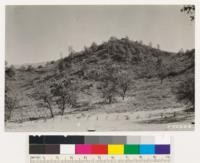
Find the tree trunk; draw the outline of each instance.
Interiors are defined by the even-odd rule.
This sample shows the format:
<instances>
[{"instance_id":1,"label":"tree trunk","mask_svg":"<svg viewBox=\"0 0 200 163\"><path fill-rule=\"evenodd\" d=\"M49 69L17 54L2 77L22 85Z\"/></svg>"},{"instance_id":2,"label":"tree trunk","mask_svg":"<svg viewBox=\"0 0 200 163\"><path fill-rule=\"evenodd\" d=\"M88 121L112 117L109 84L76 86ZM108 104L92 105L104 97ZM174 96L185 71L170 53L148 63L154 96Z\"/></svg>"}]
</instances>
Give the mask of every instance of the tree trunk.
<instances>
[{"instance_id":1,"label":"tree trunk","mask_svg":"<svg viewBox=\"0 0 200 163\"><path fill-rule=\"evenodd\" d=\"M109 96L109 100L108 98L109 102L110 105L112 101L112 96Z\"/></svg>"},{"instance_id":2,"label":"tree trunk","mask_svg":"<svg viewBox=\"0 0 200 163\"><path fill-rule=\"evenodd\" d=\"M128 88L127 86L123 89L123 93L122 97L123 101L125 99L125 95Z\"/></svg>"},{"instance_id":3,"label":"tree trunk","mask_svg":"<svg viewBox=\"0 0 200 163\"><path fill-rule=\"evenodd\" d=\"M11 120L12 114L12 109L9 109L8 117L7 120Z\"/></svg>"},{"instance_id":4,"label":"tree trunk","mask_svg":"<svg viewBox=\"0 0 200 163\"><path fill-rule=\"evenodd\" d=\"M163 82L163 79L161 79L161 86Z\"/></svg>"},{"instance_id":5,"label":"tree trunk","mask_svg":"<svg viewBox=\"0 0 200 163\"><path fill-rule=\"evenodd\" d=\"M54 116L53 111L51 105L49 101L47 101L48 105L51 115L52 119Z\"/></svg>"},{"instance_id":6,"label":"tree trunk","mask_svg":"<svg viewBox=\"0 0 200 163\"><path fill-rule=\"evenodd\" d=\"M64 109L63 108L61 114L63 117L64 113Z\"/></svg>"},{"instance_id":7,"label":"tree trunk","mask_svg":"<svg viewBox=\"0 0 200 163\"><path fill-rule=\"evenodd\" d=\"M64 115L65 107L64 103L62 107L61 113L62 117Z\"/></svg>"},{"instance_id":8,"label":"tree trunk","mask_svg":"<svg viewBox=\"0 0 200 163\"><path fill-rule=\"evenodd\" d=\"M64 115L65 107L65 102L66 104L65 97L64 96L60 97L62 98L61 101L62 99L61 103L62 101L61 106L61 115L63 116Z\"/></svg>"}]
</instances>

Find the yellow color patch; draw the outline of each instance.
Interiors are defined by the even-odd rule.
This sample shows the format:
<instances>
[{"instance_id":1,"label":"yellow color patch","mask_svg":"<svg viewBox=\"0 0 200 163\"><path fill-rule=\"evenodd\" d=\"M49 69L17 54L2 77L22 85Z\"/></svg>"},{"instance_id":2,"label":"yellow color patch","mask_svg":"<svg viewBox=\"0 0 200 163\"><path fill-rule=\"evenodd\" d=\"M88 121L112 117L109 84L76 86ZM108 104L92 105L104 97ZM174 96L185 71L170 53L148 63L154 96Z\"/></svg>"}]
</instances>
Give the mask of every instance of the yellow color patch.
<instances>
[{"instance_id":1,"label":"yellow color patch","mask_svg":"<svg viewBox=\"0 0 200 163\"><path fill-rule=\"evenodd\" d=\"M113 145L108 145L108 154L124 154L124 145L118 144L111 144Z\"/></svg>"}]
</instances>

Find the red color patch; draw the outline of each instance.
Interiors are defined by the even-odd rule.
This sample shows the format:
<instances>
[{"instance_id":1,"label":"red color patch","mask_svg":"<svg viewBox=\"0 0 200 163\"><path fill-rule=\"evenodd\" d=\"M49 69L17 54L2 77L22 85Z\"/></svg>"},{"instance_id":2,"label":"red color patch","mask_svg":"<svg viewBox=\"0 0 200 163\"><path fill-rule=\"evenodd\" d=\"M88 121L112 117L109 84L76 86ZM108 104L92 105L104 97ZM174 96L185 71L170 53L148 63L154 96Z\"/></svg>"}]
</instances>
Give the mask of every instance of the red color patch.
<instances>
[{"instance_id":1,"label":"red color patch","mask_svg":"<svg viewBox=\"0 0 200 163\"><path fill-rule=\"evenodd\" d=\"M91 155L92 154L108 154L108 145L100 144L95 144L97 145L92 145Z\"/></svg>"}]
</instances>

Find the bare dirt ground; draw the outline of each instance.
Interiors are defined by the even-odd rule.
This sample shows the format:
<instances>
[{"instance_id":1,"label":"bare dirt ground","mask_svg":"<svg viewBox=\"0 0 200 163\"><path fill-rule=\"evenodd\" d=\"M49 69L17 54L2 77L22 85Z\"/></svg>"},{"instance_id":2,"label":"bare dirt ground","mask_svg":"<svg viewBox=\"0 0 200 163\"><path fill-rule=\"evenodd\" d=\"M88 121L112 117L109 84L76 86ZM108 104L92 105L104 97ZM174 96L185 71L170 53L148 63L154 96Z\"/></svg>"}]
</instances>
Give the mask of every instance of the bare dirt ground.
<instances>
[{"instance_id":1,"label":"bare dirt ground","mask_svg":"<svg viewBox=\"0 0 200 163\"><path fill-rule=\"evenodd\" d=\"M137 91L137 95L131 96L129 93L129 96L123 100L120 98L117 99L118 103L108 104L93 104L90 110L83 110L83 108L79 110L72 109L63 116L57 116L53 118L42 118L38 120L28 121L19 123L13 122L8 122L5 127L7 131L29 131L36 132L45 131L43 132L52 131L58 131L56 132L65 131L154 131L193 130L194 128L194 112L188 112L186 106L175 103L171 100L167 99L165 107L161 109L155 107L161 106L157 100L149 102L143 103L139 102L139 94ZM147 108L151 106L150 103L154 106L154 110ZM163 103L163 99L159 101Z\"/></svg>"},{"instance_id":2,"label":"bare dirt ground","mask_svg":"<svg viewBox=\"0 0 200 163\"><path fill-rule=\"evenodd\" d=\"M150 131L169 130L193 130L194 126L191 123L193 115L188 112L186 117L184 111L177 110L176 114L176 118L172 117L175 116L169 112L171 111L167 110L163 113L165 113L165 117L162 117L160 111L148 111L144 113L140 111L136 112L116 113L104 114L106 113L79 113L71 115L59 116L52 119L46 119L34 121L30 121L18 124L14 123L10 123L6 124L6 131L29 131L36 132L45 131L43 132L50 131L108 131L147 131L152 130Z\"/></svg>"}]
</instances>

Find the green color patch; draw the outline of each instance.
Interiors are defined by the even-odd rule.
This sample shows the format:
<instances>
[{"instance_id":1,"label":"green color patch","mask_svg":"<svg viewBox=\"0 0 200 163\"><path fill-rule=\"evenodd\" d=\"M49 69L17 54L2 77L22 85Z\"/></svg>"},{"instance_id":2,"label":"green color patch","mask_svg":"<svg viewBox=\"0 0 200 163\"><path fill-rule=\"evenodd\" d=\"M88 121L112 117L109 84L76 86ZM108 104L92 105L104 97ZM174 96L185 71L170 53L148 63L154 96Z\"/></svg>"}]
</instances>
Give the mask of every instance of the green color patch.
<instances>
[{"instance_id":1,"label":"green color patch","mask_svg":"<svg viewBox=\"0 0 200 163\"><path fill-rule=\"evenodd\" d=\"M139 145L124 145L124 154L140 154L139 151Z\"/></svg>"}]
</instances>

